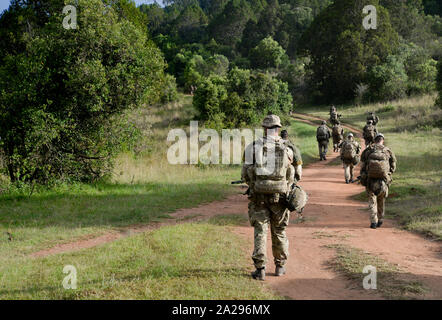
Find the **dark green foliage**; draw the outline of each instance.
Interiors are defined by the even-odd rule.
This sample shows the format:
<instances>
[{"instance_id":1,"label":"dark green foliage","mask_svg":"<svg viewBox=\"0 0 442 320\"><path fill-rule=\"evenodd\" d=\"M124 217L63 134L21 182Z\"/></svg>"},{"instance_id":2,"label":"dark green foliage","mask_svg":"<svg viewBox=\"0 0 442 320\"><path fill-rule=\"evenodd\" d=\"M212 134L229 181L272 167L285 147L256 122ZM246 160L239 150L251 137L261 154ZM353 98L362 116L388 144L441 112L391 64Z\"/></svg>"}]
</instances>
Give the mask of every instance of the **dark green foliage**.
<instances>
[{"instance_id":1,"label":"dark green foliage","mask_svg":"<svg viewBox=\"0 0 442 320\"><path fill-rule=\"evenodd\" d=\"M128 145L136 135L135 128L126 122L126 111L137 107L143 103L153 103L160 98L164 80L163 70L165 66L161 53L148 38L144 30L137 26L140 13L130 1L111 1L105 12L102 0L80 0L76 6L81 13L78 17L78 29L66 31L62 26L62 7L48 7L50 15L42 15L36 8L22 3L10 9L6 20L15 20L21 28L16 32L18 45L11 49L2 47L2 52L7 53L0 64L0 146L7 173L12 181L34 181L45 183L52 179L60 179L90 181L98 178L109 172L113 157L124 145ZM0 22L2 29L9 26L2 15ZM43 6L54 1L34 1ZM25 18L21 12L26 12Z\"/></svg>"},{"instance_id":2,"label":"dark green foliage","mask_svg":"<svg viewBox=\"0 0 442 320\"><path fill-rule=\"evenodd\" d=\"M230 0L224 8L223 12L210 22L209 29L210 37L216 40L217 43L224 45L235 46L237 42L239 42L242 36L243 31L247 23L253 15L255 8L251 8L247 0Z\"/></svg>"},{"instance_id":3,"label":"dark green foliage","mask_svg":"<svg viewBox=\"0 0 442 320\"><path fill-rule=\"evenodd\" d=\"M287 59L285 51L278 43L270 37L267 37L259 42L259 43L250 53L250 58L253 67L259 69L278 68L282 63L284 58Z\"/></svg>"},{"instance_id":4,"label":"dark green foliage","mask_svg":"<svg viewBox=\"0 0 442 320\"><path fill-rule=\"evenodd\" d=\"M390 24L388 11L380 6L378 1L360 0L337 0L320 14L305 33L302 38L303 52L310 54L312 60L309 67L313 74L311 85L320 91L322 100L326 102L333 100L347 101L353 99L356 84L363 82L367 71L372 68L385 62L388 56L392 53L398 42L397 34ZM362 12L363 6L368 5L377 5L378 25L376 30L365 30L362 25L364 16Z\"/></svg>"},{"instance_id":5,"label":"dark green foliage","mask_svg":"<svg viewBox=\"0 0 442 320\"><path fill-rule=\"evenodd\" d=\"M424 9L426 14L433 15L439 15L441 18L442 16L442 2L439 0L423 0Z\"/></svg>"},{"instance_id":6,"label":"dark green foliage","mask_svg":"<svg viewBox=\"0 0 442 320\"><path fill-rule=\"evenodd\" d=\"M436 84L438 93L438 99L436 102L437 105L441 108L442 108L442 59L438 64L438 69L437 80Z\"/></svg>"}]
</instances>

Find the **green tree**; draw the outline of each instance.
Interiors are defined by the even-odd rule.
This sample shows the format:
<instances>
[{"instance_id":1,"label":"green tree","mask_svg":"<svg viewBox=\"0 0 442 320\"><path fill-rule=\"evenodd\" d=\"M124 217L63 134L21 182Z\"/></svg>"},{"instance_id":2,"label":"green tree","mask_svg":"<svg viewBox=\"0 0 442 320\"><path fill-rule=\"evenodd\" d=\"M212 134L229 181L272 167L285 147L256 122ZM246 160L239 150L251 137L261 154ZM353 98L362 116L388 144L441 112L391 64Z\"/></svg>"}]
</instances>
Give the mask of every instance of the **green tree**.
<instances>
[{"instance_id":1,"label":"green tree","mask_svg":"<svg viewBox=\"0 0 442 320\"><path fill-rule=\"evenodd\" d=\"M241 39L243 31L248 21L253 15L252 9L246 0L230 0L226 5L222 13L218 15L215 19L210 22L209 27L210 37L216 40L217 43L224 45L234 46Z\"/></svg>"},{"instance_id":2,"label":"green tree","mask_svg":"<svg viewBox=\"0 0 442 320\"><path fill-rule=\"evenodd\" d=\"M199 110L201 119L206 121L206 125L218 129L227 127L236 128L247 125L258 123L261 118L269 112L276 114L286 114L293 108L292 98L288 90L287 83L283 82L268 74L233 68L226 77L212 76L202 81L195 94L194 99L194 105Z\"/></svg>"},{"instance_id":3,"label":"green tree","mask_svg":"<svg viewBox=\"0 0 442 320\"><path fill-rule=\"evenodd\" d=\"M392 55L389 56L384 64L374 66L370 71L368 75L368 82L370 86L370 90L369 97L374 100L391 100L401 98L405 96L407 91L407 87L408 77L405 70L404 61L402 57Z\"/></svg>"},{"instance_id":4,"label":"green tree","mask_svg":"<svg viewBox=\"0 0 442 320\"><path fill-rule=\"evenodd\" d=\"M11 180L46 182L54 178L61 178L88 181L101 177L111 169L113 156L120 150L124 142L129 143L136 130L126 122L126 112L144 103L149 104L158 101L164 81L164 62L160 51L148 38L145 31L126 18L115 1L106 4L101 0L79 0L76 5L79 11L77 29L65 30L62 26L64 2L58 2L59 7L52 7L54 1L37 1L49 13L41 18L37 6L29 2L21 2L11 8L6 20L21 19L24 10L38 23L25 24L21 32L25 51L11 50L2 60L0 67L0 145L9 176ZM0 25L6 23L1 16Z\"/></svg>"},{"instance_id":5,"label":"green tree","mask_svg":"<svg viewBox=\"0 0 442 320\"><path fill-rule=\"evenodd\" d=\"M390 24L388 11L380 5L378 1L360 0L337 0L317 16L309 28L302 36L302 52L311 55L311 61L309 68L312 73L311 83L313 90L318 89L321 94L321 98L327 102L331 100L347 101L354 98L354 90L357 84L363 82L367 71L374 66L382 64L393 51L398 42L398 36ZM364 16L362 12L363 6L372 4L377 6L378 24L376 30L365 30L362 24Z\"/></svg>"},{"instance_id":6,"label":"green tree","mask_svg":"<svg viewBox=\"0 0 442 320\"><path fill-rule=\"evenodd\" d=\"M262 69L273 68L278 68L286 55L285 50L274 40L270 37L268 37L259 42L259 44L250 52L250 58L253 67Z\"/></svg>"}]
</instances>

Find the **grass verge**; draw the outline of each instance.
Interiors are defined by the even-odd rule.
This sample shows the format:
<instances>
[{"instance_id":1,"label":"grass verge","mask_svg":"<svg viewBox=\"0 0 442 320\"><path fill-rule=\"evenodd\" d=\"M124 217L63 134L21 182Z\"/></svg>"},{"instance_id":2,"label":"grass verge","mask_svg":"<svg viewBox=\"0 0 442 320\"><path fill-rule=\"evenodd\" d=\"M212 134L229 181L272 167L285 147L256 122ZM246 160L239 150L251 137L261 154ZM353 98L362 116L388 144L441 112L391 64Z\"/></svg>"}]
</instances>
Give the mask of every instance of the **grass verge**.
<instances>
[{"instance_id":1,"label":"grass verge","mask_svg":"<svg viewBox=\"0 0 442 320\"><path fill-rule=\"evenodd\" d=\"M334 270L342 274L351 281L358 287L362 287L364 277L368 275L363 273L364 266L372 266L376 267L377 285L377 291L383 296L388 299L422 299L427 290L413 275L402 273L398 267L376 256L367 253L362 250L339 244L340 245L330 245L326 247L336 250L336 258L330 263Z\"/></svg>"},{"instance_id":2,"label":"grass verge","mask_svg":"<svg viewBox=\"0 0 442 320\"><path fill-rule=\"evenodd\" d=\"M248 256L244 254L245 240L231 233L223 226L204 223L185 224L161 228L157 230L112 242L103 246L76 252L35 259L17 260L12 264L0 264L0 299L275 299L280 298L266 288L262 283L252 280L249 275L250 263ZM65 290L62 285L65 275L62 271L65 265L72 265L77 269L77 290Z\"/></svg>"}]
</instances>

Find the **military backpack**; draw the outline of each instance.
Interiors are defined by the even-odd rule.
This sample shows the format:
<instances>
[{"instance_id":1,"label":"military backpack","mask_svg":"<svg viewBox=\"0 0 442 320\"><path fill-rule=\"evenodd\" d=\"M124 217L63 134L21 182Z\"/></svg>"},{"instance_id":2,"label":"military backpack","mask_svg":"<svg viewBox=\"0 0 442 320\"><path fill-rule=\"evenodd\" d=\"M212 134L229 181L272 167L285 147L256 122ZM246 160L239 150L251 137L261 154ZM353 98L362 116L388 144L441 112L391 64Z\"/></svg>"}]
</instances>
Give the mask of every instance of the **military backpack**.
<instances>
[{"instance_id":1,"label":"military backpack","mask_svg":"<svg viewBox=\"0 0 442 320\"><path fill-rule=\"evenodd\" d=\"M343 145L341 149L341 155L343 160L353 161L355 159L356 155L356 148L353 143L346 141Z\"/></svg>"},{"instance_id":2,"label":"military backpack","mask_svg":"<svg viewBox=\"0 0 442 320\"><path fill-rule=\"evenodd\" d=\"M375 136L375 127L372 125L367 125L364 129L364 130L363 134L365 139L369 139L374 140Z\"/></svg>"},{"instance_id":3,"label":"military backpack","mask_svg":"<svg viewBox=\"0 0 442 320\"><path fill-rule=\"evenodd\" d=\"M287 191L287 171L290 165L288 156L287 147L282 140L273 141L269 139L264 139L262 144L259 144L255 147L259 148L256 157L254 168L255 183L254 184L254 192L258 194L285 194Z\"/></svg>"},{"instance_id":4,"label":"military backpack","mask_svg":"<svg viewBox=\"0 0 442 320\"><path fill-rule=\"evenodd\" d=\"M388 175L390 171L389 155L384 146L373 146L374 150L369 154L368 159L368 168L367 172L369 178L374 179L388 179Z\"/></svg>"},{"instance_id":5,"label":"military backpack","mask_svg":"<svg viewBox=\"0 0 442 320\"><path fill-rule=\"evenodd\" d=\"M329 134L328 128L324 125L322 125L318 128L317 133L317 140L319 141L323 141L328 139L328 132Z\"/></svg>"}]
</instances>

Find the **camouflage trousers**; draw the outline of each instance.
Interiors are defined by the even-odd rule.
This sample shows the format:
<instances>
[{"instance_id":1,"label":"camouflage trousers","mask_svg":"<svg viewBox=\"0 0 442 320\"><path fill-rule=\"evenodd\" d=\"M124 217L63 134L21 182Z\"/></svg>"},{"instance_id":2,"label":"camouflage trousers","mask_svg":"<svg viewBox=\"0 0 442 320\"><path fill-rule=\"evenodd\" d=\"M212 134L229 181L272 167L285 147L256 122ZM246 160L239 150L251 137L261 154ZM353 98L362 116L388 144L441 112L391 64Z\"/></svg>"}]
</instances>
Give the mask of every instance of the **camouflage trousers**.
<instances>
[{"instance_id":1,"label":"camouflage trousers","mask_svg":"<svg viewBox=\"0 0 442 320\"><path fill-rule=\"evenodd\" d=\"M343 164L344 168L344 172L345 180L350 182L351 181L353 180L353 176L354 166L352 163L348 163L344 162Z\"/></svg>"},{"instance_id":2,"label":"camouflage trousers","mask_svg":"<svg viewBox=\"0 0 442 320\"><path fill-rule=\"evenodd\" d=\"M367 190L369 201L370 219L371 223L378 223L378 221L383 221L385 212L385 200L388 196L388 192L389 190L387 186L384 186L381 190L375 193L374 191L369 188L367 188ZM378 193L377 195L375 194Z\"/></svg>"},{"instance_id":3,"label":"camouflage trousers","mask_svg":"<svg viewBox=\"0 0 442 320\"><path fill-rule=\"evenodd\" d=\"M338 152L339 150L339 145L342 141L343 139L342 135L338 135L340 136L333 136L333 150L334 152Z\"/></svg>"},{"instance_id":4,"label":"camouflage trousers","mask_svg":"<svg viewBox=\"0 0 442 320\"><path fill-rule=\"evenodd\" d=\"M250 223L254 228L254 250L252 255L252 259L256 268L261 268L265 267L266 263L267 236L269 224L271 229L272 249L275 265L282 266L285 264L289 254L288 250L289 244L285 230L288 224L290 216L290 212L286 208L279 204L269 204L264 201L251 201L249 204L249 217Z\"/></svg>"},{"instance_id":5,"label":"camouflage trousers","mask_svg":"<svg viewBox=\"0 0 442 320\"><path fill-rule=\"evenodd\" d=\"M320 159L325 159L328 151L328 147L329 141L327 140L322 140L324 141L319 141L318 143L319 155Z\"/></svg>"}]
</instances>

